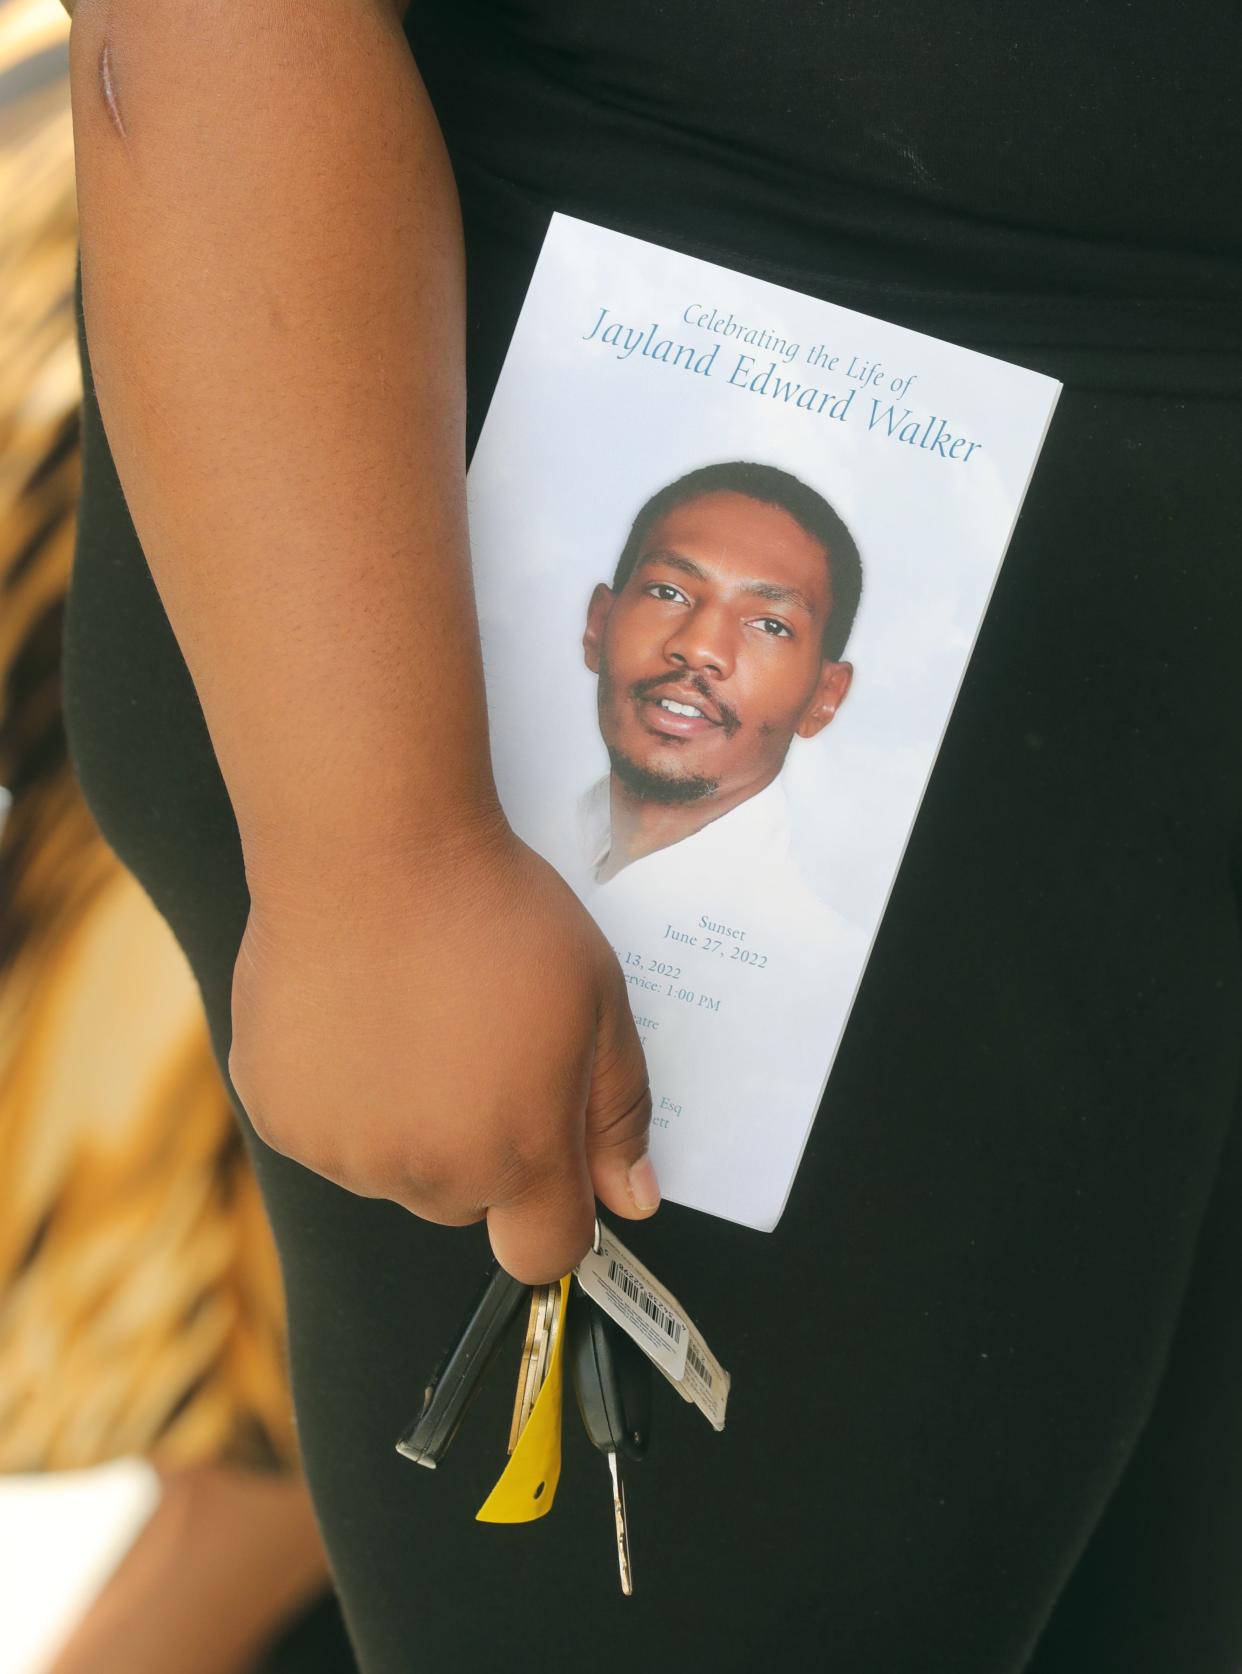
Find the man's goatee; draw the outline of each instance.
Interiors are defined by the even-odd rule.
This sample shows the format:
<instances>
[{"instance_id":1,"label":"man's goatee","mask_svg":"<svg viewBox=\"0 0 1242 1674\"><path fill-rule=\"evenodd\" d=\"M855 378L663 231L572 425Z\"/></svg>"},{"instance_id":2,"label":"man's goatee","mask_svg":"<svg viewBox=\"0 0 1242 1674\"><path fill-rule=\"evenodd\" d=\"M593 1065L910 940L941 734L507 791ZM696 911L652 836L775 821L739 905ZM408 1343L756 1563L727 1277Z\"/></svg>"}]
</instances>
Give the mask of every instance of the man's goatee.
<instances>
[{"instance_id":1,"label":"man's goatee","mask_svg":"<svg viewBox=\"0 0 1242 1674\"><path fill-rule=\"evenodd\" d=\"M655 773L637 764L618 750L610 746L608 752L613 774L634 796L646 801L668 805L688 804L715 795L719 788L719 780L693 775L674 777Z\"/></svg>"}]
</instances>

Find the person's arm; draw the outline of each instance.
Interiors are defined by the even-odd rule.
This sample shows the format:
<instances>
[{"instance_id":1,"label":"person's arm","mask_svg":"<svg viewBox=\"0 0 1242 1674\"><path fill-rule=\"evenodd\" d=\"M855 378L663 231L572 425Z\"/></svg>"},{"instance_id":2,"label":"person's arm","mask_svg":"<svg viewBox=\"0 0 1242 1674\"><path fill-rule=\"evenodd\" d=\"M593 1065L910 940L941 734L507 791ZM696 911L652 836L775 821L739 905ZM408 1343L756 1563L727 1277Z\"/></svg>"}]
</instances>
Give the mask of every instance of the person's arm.
<instances>
[{"instance_id":1,"label":"person's arm","mask_svg":"<svg viewBox=\"0 0 1242 1674\"><path fill-rule=\"evenodd\" d=\"M651 1097L619 966L569 887L510 833L495 795L469 558L464 489L464 261L459 207L442 138L391 0L76 0L70 50L85 323L99 404L129 510L196 688L239 824L252 906L234 982L232 1079L266 1141L348 1187L447 1222L487 1217L497 1253L521 1278L559 1276L589 1243L593 1186L617 1213L638 1213L625 1172L644 1153Z\"/></svg>"}]
</instances>

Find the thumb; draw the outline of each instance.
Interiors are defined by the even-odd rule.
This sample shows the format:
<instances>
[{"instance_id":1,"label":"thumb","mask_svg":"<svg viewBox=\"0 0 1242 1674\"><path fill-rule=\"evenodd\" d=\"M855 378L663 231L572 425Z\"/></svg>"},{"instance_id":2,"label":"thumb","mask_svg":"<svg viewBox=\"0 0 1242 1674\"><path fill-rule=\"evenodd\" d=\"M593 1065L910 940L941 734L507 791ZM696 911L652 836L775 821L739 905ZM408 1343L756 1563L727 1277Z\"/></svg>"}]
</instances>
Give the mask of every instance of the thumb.
<instances>
[{"instance_id":1,"label":"thumb","mask_svg":"<svg viewBox=\"0 0 1242 1674\"><path fill-rule=\"evenodd\" d=\"M596 1197L611 1211L626 1218L647 1218L659 1205L661 1191L647 1151L651 1116L651 1098L646 1060L630 1008L623 976L618 966L601 1002L586 1115L585 1140L587 1163Z\"/></svg>"}]
</instances>

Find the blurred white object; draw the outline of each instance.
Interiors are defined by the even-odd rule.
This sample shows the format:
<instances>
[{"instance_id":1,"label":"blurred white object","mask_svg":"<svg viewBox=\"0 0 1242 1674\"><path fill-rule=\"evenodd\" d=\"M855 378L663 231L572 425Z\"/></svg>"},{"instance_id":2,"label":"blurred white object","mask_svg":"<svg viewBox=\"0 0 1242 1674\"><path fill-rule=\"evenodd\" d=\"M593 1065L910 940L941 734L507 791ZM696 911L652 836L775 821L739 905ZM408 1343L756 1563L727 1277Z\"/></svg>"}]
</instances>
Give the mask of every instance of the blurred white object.
<instances>
[{"instance_id":1,"label":"blurred white object","mask_svg":"<svg viewBox=\"0 0 1242 1674\"><path fill-rule=\"evenodd\" d=\"M42 1674L117 1568L156 1509L162 1493L158 1473L146 1459L128 1457L86 1470L0 1477L0 1665L0 1674Z\"/></svg>"}]
</instances>

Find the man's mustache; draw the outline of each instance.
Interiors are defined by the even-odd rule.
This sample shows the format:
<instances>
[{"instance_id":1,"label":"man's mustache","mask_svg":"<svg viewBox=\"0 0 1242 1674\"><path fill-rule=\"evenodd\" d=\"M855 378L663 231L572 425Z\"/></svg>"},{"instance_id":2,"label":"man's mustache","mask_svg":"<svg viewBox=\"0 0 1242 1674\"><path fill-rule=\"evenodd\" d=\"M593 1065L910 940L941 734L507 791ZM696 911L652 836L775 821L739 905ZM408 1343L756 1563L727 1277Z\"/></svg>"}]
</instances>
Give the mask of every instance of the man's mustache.
<instances>
[{"instance_id":1,"label":"man's mustache","mask_svg":"<svg viewBox=\"0 0 1242 1674\"><path fill-rule=\"evenodd\" d=\"M640 701L658 694L661 688L673 686L693 689L720 713L722 726L728 735L734 733L741 725L740 719L734 710L723 702L703 680L683 675L667 675L636 683L631 688L631 696Z\"/></svg>"}]
</instances>

